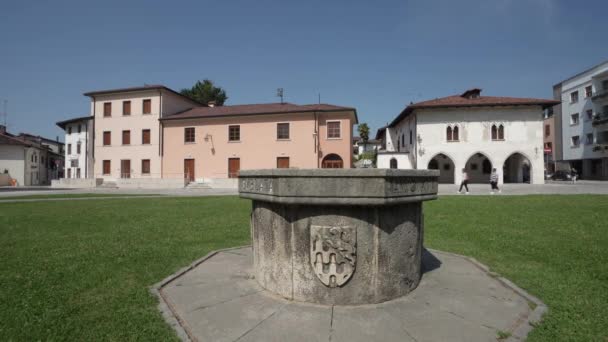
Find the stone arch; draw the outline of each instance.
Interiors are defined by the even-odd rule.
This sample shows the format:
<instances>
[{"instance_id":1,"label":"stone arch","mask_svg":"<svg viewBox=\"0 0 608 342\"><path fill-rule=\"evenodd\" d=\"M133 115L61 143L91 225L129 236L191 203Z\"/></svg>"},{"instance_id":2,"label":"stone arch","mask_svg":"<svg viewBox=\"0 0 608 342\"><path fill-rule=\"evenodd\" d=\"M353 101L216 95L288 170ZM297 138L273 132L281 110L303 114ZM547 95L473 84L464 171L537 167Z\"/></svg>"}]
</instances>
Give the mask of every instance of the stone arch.
<instances>
[{"instance_id":1,"label":"stone arch","mask_svg":"<svg viewBox=\"0 0 608 342\"><path fill-rule=\"evenodd\" d=\"M436 169L440 171L440 174L438 182L444 184L455 184L455 164L452 158L446 154L441 152L434 155L428 162L427 169Z\"/></svg>"},{"instance_id":2,"label":"stone arch","mask_svg":"<svg viewBox=\"0 0 608 342\"><path fill-rule=\"evenodd\" d=\"M342 168L344 167L343 163L343 159L337 154L332 153L325 156L322 161L322 168Z\"/></svg>"},{"instance_id":3,"label":"stone arch","mask_svg":"<svg viewBox=\"0 0 608 342\"><path fill-rule=\"evenodd\" d=\"M491 158L486 154L482 152L476 152L467 158L465 164L465 169L469 177L469 183L489 183L490 178L491 170L494 166Z\"/></svg>"},{"instance_id":4,"label":"stone arch","mask_svg":"<svg viewBox=\"0 0 608 342\"><path fill-rule=\"evenodd\" d=\"M517 151L510 154L505 160L502 166L502 174L504 183L532 183L532 163L530 158L525 154L521 152Z\"/></svg>"}]
</instances>

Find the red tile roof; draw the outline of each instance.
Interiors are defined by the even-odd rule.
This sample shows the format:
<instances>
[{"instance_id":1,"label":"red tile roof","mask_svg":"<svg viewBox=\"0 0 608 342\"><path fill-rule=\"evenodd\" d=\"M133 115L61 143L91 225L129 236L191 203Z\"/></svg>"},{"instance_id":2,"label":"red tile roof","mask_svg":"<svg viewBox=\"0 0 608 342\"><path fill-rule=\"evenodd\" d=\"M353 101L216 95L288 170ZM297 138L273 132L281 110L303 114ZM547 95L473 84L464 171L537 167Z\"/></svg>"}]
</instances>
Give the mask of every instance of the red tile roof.
<instances>
[{"instance_id":1,"label":"red tile roof","mask_svg":"<svg viewBox=\"0 0 608 342\"><path fill-rule=\"evenodd\" d=\"M471 89L460 95L454 95L415 103L408 105L388 126L393 127L404 118L417 109L449 108L470 107L482 107L505 106L540 106L544 109L556 105L560 103L560 101L546 99L530 98L501 97L489 96L480 96L481 89ZM475 95L476 93L477 97L470 95Z\"/></svg>"},{"instance_id":2,"label":"red tile roof","mask_svg":"<svg viewBox=\"0 0 608 342\"><path fill-rule=\"evenodd\" d=\"M303 113L316 112L341 112L352 111L357 116L355 108L324 104L297 105L290 103L269 103L265 104L253 104L206 107L197 107L178 113L163 118L160 120L173 120L233 116L257 115L270 114Z\"/></svg>"}]
</instances>

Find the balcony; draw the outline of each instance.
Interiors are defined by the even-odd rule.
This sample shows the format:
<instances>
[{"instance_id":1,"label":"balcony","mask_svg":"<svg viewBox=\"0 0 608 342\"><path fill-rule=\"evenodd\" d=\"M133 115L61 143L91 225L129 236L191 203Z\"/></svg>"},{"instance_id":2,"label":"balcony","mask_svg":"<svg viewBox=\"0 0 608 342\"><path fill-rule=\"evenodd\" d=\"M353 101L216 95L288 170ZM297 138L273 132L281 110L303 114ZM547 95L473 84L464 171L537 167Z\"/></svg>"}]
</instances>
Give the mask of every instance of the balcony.
<instances>
[{"instance_id":1,"label":"balcony","mask_svg":"<svg viewBox=\"0 0 608 342\"><path fill-rule=\"evenodd\" d=\"M596 113L593 117L592 124L593 126L597 126L608 122L608 112L604 112L606 113Z\"/></svg>"},{"instance_id":2,"label":"balcony","mask_svg":"<svg viewBox=\"0 0 608 342\"><path fill-rule=\"evenodd\" d=\"M593 93L592 97L592 101L599 100L599 99L608 98L608 89L603 89L599 90L595 90L597 91Z\"/></svg>"}]
</instances>

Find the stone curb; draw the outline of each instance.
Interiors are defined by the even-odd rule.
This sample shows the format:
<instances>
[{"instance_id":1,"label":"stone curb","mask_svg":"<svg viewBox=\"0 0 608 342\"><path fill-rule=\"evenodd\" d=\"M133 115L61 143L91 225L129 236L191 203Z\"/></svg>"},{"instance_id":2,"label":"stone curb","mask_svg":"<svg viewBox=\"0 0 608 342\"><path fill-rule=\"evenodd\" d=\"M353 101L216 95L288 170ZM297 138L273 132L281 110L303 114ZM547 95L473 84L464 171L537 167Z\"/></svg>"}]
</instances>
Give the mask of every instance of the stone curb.
<instances>
[{"instance_id":1,"label":"stone curb","mask_svg":"<svg viewBox=\"0 0 608 342\"><path fill-rule=\"evenodd\" d=\"M532 311L525 321L520 323L511 333L509 337L502 341L509 342L522 341L526 340L527 336L536 324L540 323L544 314L548 311L548 307L538 298L530 294L509 280L498 275L497 273L490 271L489 267L483 264L474 258L454 253L441 251L434 249L427 248L427 250L437 253L455 256L465 259L473 264L490 276L496 279L504 286L510 289L530 302L534 303L536 306Z\"/></svg>"},{"instance_id":2,"label":"stone curb","mask_svg":"<svg viewBox=\"0 0 608 342\"><path fill-rule=\"evenodd\" d=\"M162 293L163 286L164 287L191 270L206 260L219 253L242 248L250 247L251 245L242 246L220 249L212 251L191 263L191 264L180 269L176 272L157 283L153 285L149 288L150 293L156 297L159 301L158 308L164 319L174 330L181 341L190 342L198 341L193 336L185 322L182 321L173 308L173 306L167 298L166 299Z\"/></svg>"}]
</instances>

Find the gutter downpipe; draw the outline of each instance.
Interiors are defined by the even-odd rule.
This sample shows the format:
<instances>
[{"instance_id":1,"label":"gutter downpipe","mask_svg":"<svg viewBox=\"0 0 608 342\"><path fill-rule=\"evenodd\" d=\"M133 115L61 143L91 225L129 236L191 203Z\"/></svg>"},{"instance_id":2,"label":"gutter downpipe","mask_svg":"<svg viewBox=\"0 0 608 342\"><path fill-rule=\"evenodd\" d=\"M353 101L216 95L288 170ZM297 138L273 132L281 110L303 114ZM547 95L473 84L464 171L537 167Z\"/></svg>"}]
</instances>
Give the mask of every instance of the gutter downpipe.
<instances>
[{"instance_id":1,"label":"gutter downpipe","mask_svg":"<svg viewBox=\"0 0 608 342\"><path fill-rule=\"evenodd\" d=\"M314 135L315 137L315 149L314 147L315 152L315 156L317 165L317 169L320 168L319 155L319 151L320 147L319 145L320 141L319 136L318 115L316 111L314 111L315 129Z\"/></svg>"},{"instance_id":2,"label":"gutter downpipe","mask_svg":"<svg viewBox=\"0 0 608 342\"><path fill-rule=\"evenodd\" d=\"M159 90L159 146L160 166L161 172L160 174L160 178L163 178L163 161L164 137L164 133L163 124L161 120L162 116L162 90Z\"/></svg>"}]
</instances>

